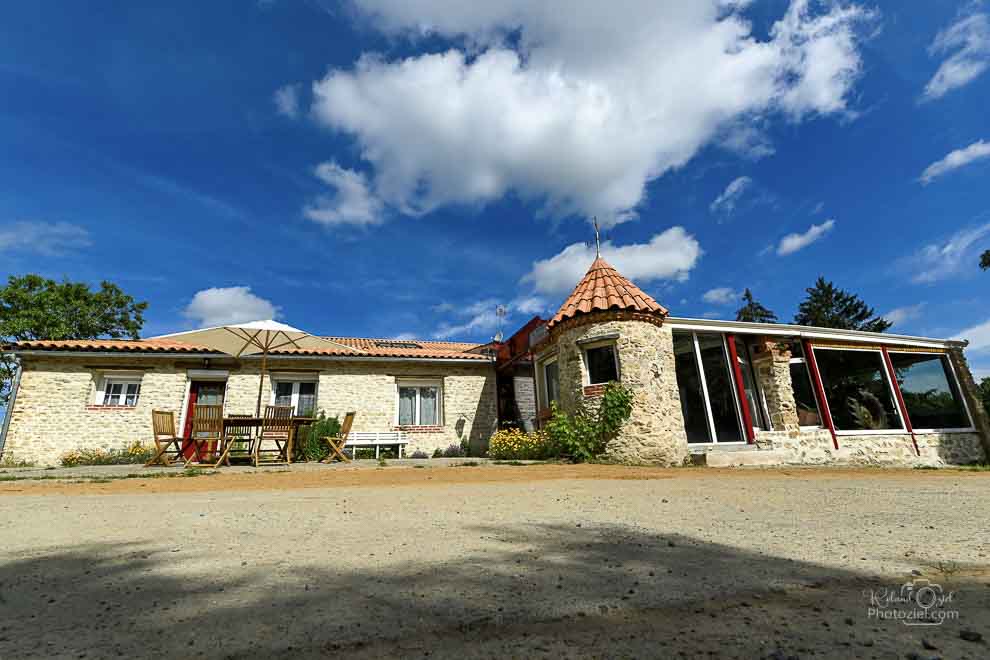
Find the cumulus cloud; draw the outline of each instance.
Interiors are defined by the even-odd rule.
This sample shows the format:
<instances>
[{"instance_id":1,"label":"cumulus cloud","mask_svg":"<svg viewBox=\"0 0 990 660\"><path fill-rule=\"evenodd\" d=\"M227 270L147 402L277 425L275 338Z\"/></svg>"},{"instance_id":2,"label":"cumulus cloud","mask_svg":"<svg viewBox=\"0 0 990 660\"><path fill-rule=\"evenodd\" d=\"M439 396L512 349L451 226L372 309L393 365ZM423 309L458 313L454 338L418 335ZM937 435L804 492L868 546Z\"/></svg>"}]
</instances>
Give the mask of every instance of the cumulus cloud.
<instances>
[{"instance_id":1,"label":"cumulus cloud","mask_svg":"<svg viewBox=\"0 0 990 660\"><path fill-rule=\"evenodd\" d=\"M918 179L924 185L928 185L936 178L976 161L990 157L990 144L981 139L964 148L954 150L941 159L934 162L926 168Z\"/></svg>"},{"instance_id":2,"label":"cumulus cloud","mask_svg":"<svg viewBox=\"0 0 990 660\"><path fill-rule=\"evenodd\" d=\"M616 246L610 240L601 244L601 255L625 276L640 284L667 279L685 281L703 253L697 240L682 227L677 226L656 235L647 243ZM521 279L525 283L531 283L538 292L550 295L569 293L584 275L595 258L594 247L580 243L575 243L568 246L555 256L534 263L530 272Z\"/></svg>"},{"instance_id":3,"label":"cumulus cloud","mask_svg":"<svg viewBox=\"0 0 990 660\"><path fill-rule=\"evenodd\" d=\"M834 228L835 222L832 218L821 224L812 224L810 228L804 233L792 233L785 236L780 240L776 251L779 256L785 256L796 252L821 239Z\"/></svg>"},{"instance_id":4,"label":"cumulus cloud","mask_svg":"<svg viewBox=\"0 0 990 660\"><path fill-rule=\"evenodd\" d=\"M304 208L303 213L307 218L328 227L346 225L365 226L383 223L384 204L369 189L366 178L362 173L342 167L335 162L331 161L320 164L315 171L315 175L333 190L333 195L321 196Z\"/></svg>"},{"instance_id":5,"label":"cumulus cloud","mask_svg":"<svg viewBox=\"0 0 990 660\"><path fill-rule=\"evenodd\" d=\"M964 86L982 74L990 65L990 22L986 13L972 13L961 17L954 23L937 34L929 49L930 55L940 55L951 54L940 66L926 86L922 97L923 101L938 99L950 91Z\"/></svg>"},{"instance_id":6,"label":"cumulus cloud","mask_svg":"<svg viewBox=\"0 0 990 660\"><path fill-rule=\"evenodd\" d=\"M892 326L901 326L905 323L920 318L926 303L922 302L918 304L894 308L881 316L894 325Z\"/></svg>"},{"instance_id":7,"label":"cumulus cloud","mask_svg":"<svg viewBox=\"0 0 990 660\"><path fill-rule=\"evenodd\" d=\"M297 83L285 85L277 90L274 95L274 102L278 113L283 115L291 119L296 119L300 116L301 110L300 95L301 85Z\"/></svg>"},{"instance_id":8,"label":"cumulus cloud","mask_svg":"<svg viewBox=\"0 0 990 660\"><path fill-rule=\"evenodd\" d=\"M901 268L911 274L911 280L916 283L930 283L950 278L958 274L963 270L975 270L978 262L978 255L985 241L985 237L990 236L990 222L978 226L962 229L943 241L926 245L914 254L901 262Z\"/></svg>"},{"instance_id":9,"label":"cumulus cloud","mask_svg":"<svg viewBox=\"0 0 990 660\"><path fill-rule=\"evenodd\" d=\"M419 215L448 204L483 204L509 193L542 203L546 214L598 216L605 227L633 217L648 182L689 161L705 144L723 142L766 153L760 137L745 130L776 114L797 122L806 116L848 112L847 99L861 68L857 28L873 14L858 6L793 1L764 39L756 35L743 13L747 4L708 0L680 3L633 0L617 3L513 0L479 3L451 3L445 0L356 0L355 4L373 26L388 34L435 37L460 46L394 61L373 53L362 56L350 70L334 69L313 85L313 115L325 125L354 137L374 172L373 189L382 200L406 214Z\"/></svg>"},{"instance_id":10,"label":"cumulus cloud","mask_svg":"<svg viewBox=\"0 0 990 660\"><path fill-rule=\"evenodd\" d=\"M739 292L727 287L720 287L711 289L703 294L702 299L705 302L718 305L728 305L738 300L743 295Z\"/></svg>"},{"instance_id":11,"label":"cumulus cloud","mask_svg":"<svg viewBox=\"0 0 990 660\"><path fill-rule=\"evenodd\" d=\"M730 182L725 189L710 205L710 210L715 213L722 212L720 213L731 214L744 193L752 185L753 181L751 177L745 176L741 176Z\"/></svg>"},{"instance_id":12,"label":"cumulus cloud","mask_svg":"<svg viewBox=\"0 0 990 660\"><path fill-rule=\"evenodd\" d=\"M50 257L62 256L72 251L90 246L92 242L88 231L80 226L64 222L21 221L0 226L0 252L15 251Z\"/></svg>"},{"instance_id":13,"label":"cumulus cloud","mask_svg":"<svg viewBox=\"0 0 990 660\"><path fill-rule=\"evenodd\" d=\"M957 335L953 339L970 341L969 350L976 351L985 351L990 350L990 320L963 330Z\"/></svg>"},{"instance_id":14,"label":"cumulus cloud","mask_svg":"<svg viewBox=\"0 0 990 660\"><path fill-rule=\"evenodd\" d=\"M455 320L443 322L434 334L436 339L446 339L456 337L466 337L480 333L486 333L490 335L495 332L499 324L497 309L501 306L505 312L504 318L506 329L511 330L510 322L521 322L524 317L529 317L547 310L547 301L538 295L520 296L506 304L501 304L494 297L459 306L443 303L433 307L434 311L441 311L453 316Z\"/></svg>"},{"instance_id":15,"label":"cumulus cloud","mask_svg":"<svg viewBox=\"0 0 990 660\"><path fill-rule=\"evenodd\" d=\"M182 314L201 327L208 327L260 320L274 319L279 316L280 309L267 300L252 293L250 287L240 286L234 287L205 289L196 293Z\"/></svg>"}]
</instances>

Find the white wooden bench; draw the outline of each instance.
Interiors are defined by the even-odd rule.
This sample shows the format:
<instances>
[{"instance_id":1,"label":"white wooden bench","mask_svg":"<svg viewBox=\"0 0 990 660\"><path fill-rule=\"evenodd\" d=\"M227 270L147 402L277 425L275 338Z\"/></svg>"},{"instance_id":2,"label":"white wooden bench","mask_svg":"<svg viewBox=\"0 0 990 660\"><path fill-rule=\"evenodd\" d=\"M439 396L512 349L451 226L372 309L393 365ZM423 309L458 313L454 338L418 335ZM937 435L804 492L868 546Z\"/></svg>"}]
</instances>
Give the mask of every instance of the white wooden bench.
<instances>
[{"instance_id":1,"label":"white wooden bench","mask_svg":"<svg viewBox=\"0 0 990 660\"><path fill-rule=\"evenodd\" d=\"M375 459L379 458L381 446L390 447L394 446L398 448L398 458L402 458L404 445L409 444L404 433L400 431L382 432L355 432L353 431L348 434L344 449L351 449L353 459L356 455L357 448L367 448L374 447L375 451Z\"/></svg>"}]
</instances>

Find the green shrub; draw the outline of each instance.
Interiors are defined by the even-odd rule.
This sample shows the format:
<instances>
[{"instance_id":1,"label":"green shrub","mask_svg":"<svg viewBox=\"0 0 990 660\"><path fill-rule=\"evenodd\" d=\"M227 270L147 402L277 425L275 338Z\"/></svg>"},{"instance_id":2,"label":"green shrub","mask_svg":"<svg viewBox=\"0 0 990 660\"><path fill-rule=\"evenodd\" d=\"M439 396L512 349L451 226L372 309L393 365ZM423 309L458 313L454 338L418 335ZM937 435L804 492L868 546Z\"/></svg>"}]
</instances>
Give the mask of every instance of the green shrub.
<instances>
[{"instance_id":1,"label":"green shrub","mask_svg":"<svg viewBox=\"0 0 990 660\"><path fill-rule=\"evenodd\" d=\"M408 457L414 459L428 459L429 455L424 451L420 450L416 450Z\"/></svg>"},{"instance_id":2,"label":"green shrub","mask_svg":"<svg viewBox=\"0 0 990 660\"><path fill-rule=\"evenodd\" d=\"M554 448L560 455L567 456L578 462L584 462L592 459L604 452L608 442L616 436L623 423L630 417L632 409L632 391L627 387L615 382L611 382L605 385L604 392L597 405L587 402L573 415L563 412L552 404L552 416L546 427L546 431Z\"/></svg>"},{"instance_id":3,"label":"green shrub","mask_svg":"<svg viewBox=\"0 0 990 660\"><path fill-rule=\"evenodd\" d=\"M549 458L555 455L554 449L546 432L541 430L528 433L518 428L509 428L497 431L489 440L488 458L503 460L509 459L526 460L539 460Z\"/></svg>"},{"instance_id":4,"label":"green shrub","mask_svg":"<svg viewBox=\"0 0 990 660\"><path fill-rule=\"evenodd\" d=\"M320 461L326 458L330 452L328 444L322 441L322 437L339 435L341 426L338 417L327 417L324 411L320 411L313 423L300 429L299 440L297 444L297 451L308 461Z\"/></svg>"},{"instance_id":5,"label":"green shrub","mask_svg":"<svg viewBox=\"0 0 990 660\"><path fill-rule=\"evenodd\" d=\"M462 445L458 444L451 444L442 452L442 456L446 458L458 458L467 456L467 453L464 449Z\"/></svg>"},{"instance_id":6,"label":"green shrub","mask_svg":"<svg viewBox=\"0 0 990 660\"><path fill-rule=\"evenodd\" d=\"M144 463L151 459L156 452L154 447L145 445L137 441L123 449L113 449L109 450L97 449L81 449L68 452L62 455L60 459L61 465L65 467L72 467L90 465L103 465L136 464Z\"/></svg>"},{"instance_id":7,"label":"green shrub","mask_svg":"<svg viewBox=\"0 0 990 660\"><path fill-rule=\"evenodd\" d=\"M432 457L435 458L442 458L444 455L443 449L438 448L434 450Z\"/></svg>"}]
</instances>

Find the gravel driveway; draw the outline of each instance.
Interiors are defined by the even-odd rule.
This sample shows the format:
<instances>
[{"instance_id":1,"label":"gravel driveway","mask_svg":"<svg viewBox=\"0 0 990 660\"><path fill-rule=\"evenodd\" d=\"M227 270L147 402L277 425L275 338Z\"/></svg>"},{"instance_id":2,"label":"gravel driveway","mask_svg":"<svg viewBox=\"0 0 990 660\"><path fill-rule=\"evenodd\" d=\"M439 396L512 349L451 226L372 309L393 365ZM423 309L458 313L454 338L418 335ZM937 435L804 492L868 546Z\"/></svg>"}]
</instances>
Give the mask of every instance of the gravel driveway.
<instances>
[{"instance_id":1,"label":"gravel driveway","mask_svg":"<svg viewBox=\"0 0 990 660\"><path fill-rule=\"evenodd\" d=\"M990 473L876 470L659 470L605 466L488 466L310 470L284 474L239 474L169 479L128 479L111 483L5 482L0 494L0 657L425 657L530 657L906 658L990 658L987 640L990 629ZM913 626L868 615L872 597L911 581L927 580L954 595L941 606L949 618L939 626Z\"/></svg>"}]
</instances>

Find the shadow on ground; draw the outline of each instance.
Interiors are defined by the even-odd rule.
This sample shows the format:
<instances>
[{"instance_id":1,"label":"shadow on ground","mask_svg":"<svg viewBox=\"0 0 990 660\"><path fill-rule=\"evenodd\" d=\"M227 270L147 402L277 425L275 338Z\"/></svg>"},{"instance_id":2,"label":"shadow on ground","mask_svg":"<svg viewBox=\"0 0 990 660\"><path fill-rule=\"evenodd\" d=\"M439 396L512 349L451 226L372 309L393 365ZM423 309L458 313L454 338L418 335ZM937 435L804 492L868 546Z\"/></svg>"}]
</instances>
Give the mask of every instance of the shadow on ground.
<instances>
[{"instance_id":1,"label":"shadow on ground","mask_svg":"<svg viewBox=\"0 0 990 660\"><path fill-rule=\"evenodd\" d=\"M954 589L959 618L935 627L912 627L868 617L865 590L899 586L904 579L871 577L758 554L678 536L659 536L620 526L566 527L536 525L508 529L475 528L493 550L439 565L419 556L407 560L381 559L379 568L350 568L357 563L335 560L331 537L324 567L294 563L290 550L278 565L222 564L215 575L183 570L184 557L168 548L133 545L98 545L72 548L56 553L4 561L0 571L0 658L49 657L198 657L221 658L274 657L534 657L903 658L911 652L921 657L986 658L986 643L963 641L958 635L963 628L986 632L990 621L990 591L982 575L960 577L943 587ZM937 651L922 648L923 636Z\"/></svg>"}]
</instances>

